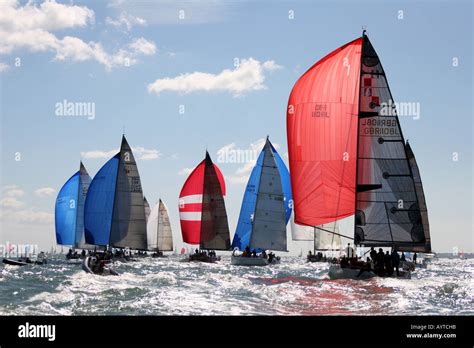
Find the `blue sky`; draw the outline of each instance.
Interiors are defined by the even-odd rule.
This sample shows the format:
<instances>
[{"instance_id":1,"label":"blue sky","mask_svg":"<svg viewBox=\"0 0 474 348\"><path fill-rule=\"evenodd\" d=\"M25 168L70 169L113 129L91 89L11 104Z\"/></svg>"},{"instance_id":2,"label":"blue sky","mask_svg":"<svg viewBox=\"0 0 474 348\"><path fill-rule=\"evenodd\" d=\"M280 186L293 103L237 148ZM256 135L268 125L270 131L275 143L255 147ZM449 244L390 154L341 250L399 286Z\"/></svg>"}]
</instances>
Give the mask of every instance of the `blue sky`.
<instances>
[{"instance_id":1,"label":"blue sky","mask_svg":"<svg viewBox=\"0 0 474 348\"><path fill-rule=\"evenodd\" d=\"M188 169L202 161L207 147L215 161L220 148L251 149L259 146L259 140L269 135L284 158L286 153L286 105L293 84L306 69L329 52L360 35L362 26L366 25L369 36L383 63L395 101L421 103L421 118L401 117L402 130L415 152L424 184L431 226L433 248L438 251L451 251L453 247L473 252L472 197L472 132L472 3L468 1L346 1L325 2L297 1L194 2L164 1L57 2L63 6L44 6L41 1L31 4L25 16L17 16L26 3L1 0L1 6L8 7L0 17L1 144L2 228L0 242L32 243L44 248L54 244L54 203L56 194L64 182L77 170L81 156L92 177L105 161L108 153L119 147L123 128L131 147L141 149L138 164L144 192L150 202L156 202L161 195L168 205L176 237L179 233L177 200ZM226 200L231 232L235 229L249 167L244 164L218 163L226 178L228 193ZM60 117L55 114L55 104L64 101L95 103L95 117ZM307 244L290 243L290 251L297 252L307 248ZM195 72L183 82L173 78ZM158 94L147 88L157 80ZM453 152L458 152L458 161L453 161ZM14 160L17 153L21 155L21 161ZM289 19L290 11L294 11L294 19ZM241 65L234 66L237 57ZM452 66L455 57L459 65Z\"/></svg>"}]
</instances>

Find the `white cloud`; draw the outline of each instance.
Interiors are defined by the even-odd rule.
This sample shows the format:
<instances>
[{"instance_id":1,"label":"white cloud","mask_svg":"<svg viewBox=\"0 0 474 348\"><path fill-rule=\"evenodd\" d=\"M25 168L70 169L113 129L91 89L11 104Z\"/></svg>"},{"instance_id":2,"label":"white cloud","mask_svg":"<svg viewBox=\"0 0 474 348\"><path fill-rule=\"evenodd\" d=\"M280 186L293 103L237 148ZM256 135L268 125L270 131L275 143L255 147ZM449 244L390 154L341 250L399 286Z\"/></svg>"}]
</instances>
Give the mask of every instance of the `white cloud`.
<instances>
[{"instance_id":1,"label":"white cloud","mask_svg":"<svg viewBox=\"0 0 474 348\"><path fill-rule=\"evenodd\" d=\"M53 196L56 192L57 191L53 188L49 187L45 187L37 189L35 192L34 192L36 196L41 197L48 197Z\"/></svg>"},{"instance_id":2,"label":"white cloud","mask_svg":"<svg viewBox=\"0 0 474 348\"><path fill-rule=\"evenodd\" d=\"M107 7L119 13L124 11L128 13L146 20L146 22L152 25L193 25L207 23L215 23L225 21L228 17L232 15L232 8L236 5L229 1L201 0L174 1L170 0L156 0L152 1L142 0L112 0L107 3Z\"/></svg>"},{"instance_id":3,"label":"white cloud","mask_svg":"<svg viewBox=\"0 0 474 348\"><path fill-rule=\"evenodd\" d=\"M54 220L54 215L50 213L41 211L34 208L22 208L26 205L17 198L23 197L26 192L16 185L9 185L2 188L2 198L0 201L0 218L2 221L9 222L33 224L37 223L41 224L46 223L50 223ZM42 190L44 194L49 188L43 188L36 191Z\"/></svg>"},{"instance_id":4,"label":"white cloud","mask_svg":"<svg viewBox=\"0 0 474 348\"><path fill-rule=\"evenodd\" d=\"M273 61L266 61L262 63L252 58L242 59L239 66L233 69L226 69L217 74L197 72L183 74L173 78L166 78L158 79L148 85L148 92L158 94L164 91L169 91L183 93L188 93L200 91L226 91L231 93L235 96L239 96L249 91L261 90L267 88L264 84L265 78L265 72L273 71L282 68Z\"/></svg>"},{"instance_id":5,"label":"white cloud","mask_svg":"<svg viewBox=\"0 0 474 348\"><path fill-rule=\"evenodd\" d=\"M8 54L16 50L26 49L32 52L51 52L55 53L54 60L59 61L69 60L78 62L93 60L103 65L109 70L115 67L133 65L137 63L140 56L151 55L157 51L154 43L143 38L136 39L129 44L113 53L106 52L101 43L91 41L86 42L79 38L72 36L58 37L51 32L57 30L83 27L94 24L94 12L86 7L66 4L59 4L53 1L46 1L39 5L33 2L29 2L22 7L17 1L7 0L9 1L0 1L0 54Z\"/></svg>"},{"instance_id":6,"label":"white cloud","mask_svg":"<svg viewBox=\"0 0 474 348\"><path fill-rule=\"evenodd\" d=\"M2 195L6 197L23 197L25 194L24 190L23 190L16 185L6 185L8 186L4 186L2 190Z\"/></svg>"},{"instance_id":7,"label":"white cloud","mask_svg":"<svg viewBox=\"0 0 474 348\"><path fill-rule=\"evenodd\" d=\"M112 19L114 18L108 17L106 19L106 24L107 24L119 29L123 27L125 27L127 31L129 31L135 26L146 26L147 24L146 20L140 17L135 16L131 15L124 11L122 11L117 19Z\"/></svg>"},{"instance_id":8,"label":"white cloud","mask_svg":"<svg viewBox=\"0 0 474 348\"><path fill-rule=\"evenodd\" d=\"M37 210L32 208L28 209L20 210L0 210L0 219L3 221L20 223L27 224L37 224L35 223L44 224L48 224L54 222L54 214Z\"/></svg>"},{"instance_id":9,"label":"white cloud","mask_svg":"<svg viewBox=\"0 0 474 348\"><path fill-rule=\"evenodd\" d=\"M156 149L147 149L140 146L132 147L133 153L136 160L151 160L158 159L163 155L160 151ZM120 149L114 149L109 151L96 150L81 152L81 156L85 159L107 159L112 157L118 153Z\"/></svg>"},{"instance_id":10,"label":"white cloud","mask_svg":"<svg viewBox=\"0 0 474 348\"><path fill-rule=\"evenodd\" d=\"M183 176L188 176L193 170L193 168L182 168L182 169L178 171L178 175Z\"/></svg>"},{"instance_id":11,"label":"white cloud","mask_svg":"<svg viewBox=\"0 0 474 348\"><path fill-rule=\"evenodd\" d=\"M251 173L256 163L256 161L265 144L266 139L262 138L249 144L249 146L245 148L238 148L234 142L223 146L217 151L218 159L224 159L223 163L238 163L241 165L231 175L227 175L226 178L231 184L246 184ZM280 146L277 144L273 143L273 146L278 150ZM231 161L226 161L225 158L227 158ZM233 162L234 158L238 161Z\"/></svg>"},{"instance_id":12,"label":"white cloud","mask_svg":"<svg viewBox=\"0 0 474 348\"><path fill-rule=\"evenodd\" d=\"M19 200L15 197L5 197L0 200L0 207L9 208L18 208L24 205L24 203Z\"/></svg>"},{"instance_id":13,"label":"white cloud","mask_svg":"<svg viewBox=\"0 0 474 348\"><path fill-rule=\"evenodd\" d=\"M162 154L159 150L153 149L146 149L142 147L138 146L138 147L131 148L137 160L150 160L159 159L162 155Z\"/></svg>"},{"instance_id":14,"label":"white cloud","mask_svg":"<svg viewBox=\"0 0 474 348\"><path fill-rule=\"evenodd\" d=\"M23 31L39 29L50 31L79 27L83 27L90 23L94 22L94 12L86 7L71 5L59 4L54 1L45 1L38 6L33 2L30 1L23 6L19 6L19 2L12 0L2 0L0 3L0 29L11 31Z\"/></svg>"}]
</instances>

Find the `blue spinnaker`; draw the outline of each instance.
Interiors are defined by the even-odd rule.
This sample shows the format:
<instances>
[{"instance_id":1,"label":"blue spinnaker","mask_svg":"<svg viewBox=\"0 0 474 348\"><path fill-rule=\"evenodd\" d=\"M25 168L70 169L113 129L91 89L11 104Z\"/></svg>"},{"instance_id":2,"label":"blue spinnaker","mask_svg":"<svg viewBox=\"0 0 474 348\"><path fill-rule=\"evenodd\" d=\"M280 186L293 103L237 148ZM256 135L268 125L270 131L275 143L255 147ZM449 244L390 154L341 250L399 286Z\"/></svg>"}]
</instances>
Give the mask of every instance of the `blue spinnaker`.
<instances>
[{"instance_id":1,"label":"blue spinnaker","mask_svg":"<svg viewBox=\"0 0 474 348\"><path fill-rule=\"evenodd\" d=\"M68 245L75 246L77 212L78 198L80 179L80 172L78 171L67 181L61 189L57 197L55 207L55 218L56 240L58 245Z\"/></svg>"},{"instance_id":2,"label":"blue spinnaker","mask_svg":"<svg viewBox=\"0 0 474 348\"><path fill-rule=\"evenodd\" d=\"M97 245L108 245L109 243L113 212L118 170L120 159L120 153L118 153L103 166L98 172L90 184L85 203L84 215L85 235L86 243Z\"/></svg>"}]
</instances>

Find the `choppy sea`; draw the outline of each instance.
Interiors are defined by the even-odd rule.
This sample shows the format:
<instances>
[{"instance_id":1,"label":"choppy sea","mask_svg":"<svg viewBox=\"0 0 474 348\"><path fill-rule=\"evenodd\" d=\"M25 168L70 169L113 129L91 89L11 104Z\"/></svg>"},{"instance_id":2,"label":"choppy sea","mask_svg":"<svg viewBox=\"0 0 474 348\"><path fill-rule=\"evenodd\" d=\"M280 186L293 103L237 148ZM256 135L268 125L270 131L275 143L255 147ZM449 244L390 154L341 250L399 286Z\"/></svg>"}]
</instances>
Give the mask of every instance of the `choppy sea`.
<instances>
[{"instance_id":1,"label":"choppy sea","mask_svg":"<svg viewBox=\"0 0 474 348\"><path fill-rule=\"evenodd\" d=\"M224 256L221 261L214 264L180 262L180 256L171 256L167 258L145 258L130 262L114 262L113 267L121 276L103 276L87 274L81 268L81 264L70 264L62 260L50 260L45 266L31 265L21 267L2 265L0 276L0 315L474 315L474 259L434 259L426 269L417 269L412 275L412 280L383 278L367 280L329 280L327 275L328 263L306 263L302 257L282 257L281 264L263 267L240 267L230 265L230 257Z\"/></svg>"}]
</instances>

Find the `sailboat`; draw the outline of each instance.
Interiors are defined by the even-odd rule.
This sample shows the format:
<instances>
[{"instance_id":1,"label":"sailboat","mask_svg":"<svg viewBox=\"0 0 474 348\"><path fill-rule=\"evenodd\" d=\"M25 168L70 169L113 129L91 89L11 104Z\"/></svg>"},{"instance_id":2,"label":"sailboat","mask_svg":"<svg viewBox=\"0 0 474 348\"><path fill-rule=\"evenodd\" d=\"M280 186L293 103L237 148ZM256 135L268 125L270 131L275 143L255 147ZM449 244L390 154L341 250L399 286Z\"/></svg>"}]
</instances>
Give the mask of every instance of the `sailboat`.
<instances>
[{"instance_id":1,"label":"sailboat","mask_svg":"<svg viewBox=\"0 0 474 348\"><path fill-rule=\"evenodd\" d=\"M393 251L431 250L427 211L420 177L412 153L403 136L395 106L382 65L365 31L362 36L335 50L312 66L295 84L289 99L287 113L287 129L292 189L294 200L295 222L302 225L313 226L331 223L354 215L353 240L357 247L391 247ZM354 261L349 267L330 266L330 278L361 278L362 274L371 275L370 267ZM410 277L405 272L401 276ZM365 266L368 272L363 272Z\"/></svg>"},{"instance_id":2,"label":"sailboat","mask_svg":"<svg viewBox=\"0 0 474 348\"><path fill-rule=\"evenodd\" d=\"M237 227L232 244L233 249L244 251L242 255L238 255L234 252L231 258L232 265L254 265L263 266L280 259L272 257L273 253L267 256L265 250L280 251L287 251L286 225L291 215L292 207L292 200L289 174L285 164L267 137L265 144L256 162L249 179L244 196ZM264 251L259 257L255 254Z\"/></svg>"},{"instance_id":3,"label":"sailboat","mask_svg":"<svg viewBox=\"0 0 474 348\"><path fill-rule=\"evenodd\" d=\"M77 252L72 253L72 249L93 249L94 245L90 245L85 242L84 227L84 205L91 179L81 160L79 170L63 185L58 194L55 205L55 218L56 240L58 245L72 246L71 252L66 255L66 259L79 259Z\"/></svg>"},{"instance_id":4,"label":"sailboat","mask_svg":"<svg viewBox=\"0 0 474 348\"><path fill-rule=\"evenodd\" d=\"M317 226L305 226L296 224L294 220L294 214L292 214L290 222L291 228L292 240L297 241L311 241L313 245L312 253L307 254L307 262L325 262L330 260L342 250L341 234L337 223L324 224Z\"/></svg>"},{"instance_id":5,"label":"sailboat","mask_svg":"<svg viewBox=\"0 0 474 348\"><path fill-rule=\"evenodd\" d=\"M120 151L107 162L97 173L91 182L85 203L84 217L85 233L86 242L92 244L104 247L124 248L139 250L147 250L146 216L143 193L138 168L131 149L125 137L123 135Z\"/></svg>"},{"instance_id":6,"label":"sailboat","mask_svg":"<svg viewBox=\"0 0 474 348\"><path fill-rule=\"evenodd\" d=\"M223 176L219 169L212 161L208 152L206 150L206 157L191 173L184 184L179 196L179 208L182 237L184 242L190 244L198 244L201 251L195 253L190 255L188 260L192 261L213 262L219 259L215 254L215 250L230 250L230 236L227 216L224 199L226 189ZM211 253L206 253L207 249Z\"/></svg>"},{"instance_id":7,"label":"sailboat","mask_svg":"<svg viewBox=\"0 0 474 348\"><path fill-rule=\"evenodd\" d=\"M173 251L173 246L172 231L167 209L163 201L160 198L159 201L151 211L147 224L147 232L148 250L155 252L151 255L154 257L163 257L163 251Z\"/></svg>"}]
</instances>

